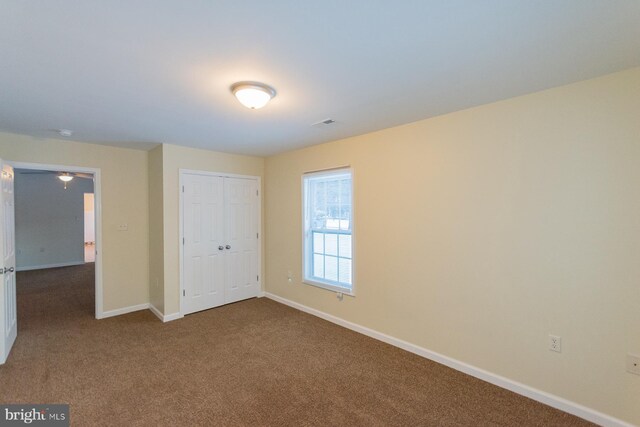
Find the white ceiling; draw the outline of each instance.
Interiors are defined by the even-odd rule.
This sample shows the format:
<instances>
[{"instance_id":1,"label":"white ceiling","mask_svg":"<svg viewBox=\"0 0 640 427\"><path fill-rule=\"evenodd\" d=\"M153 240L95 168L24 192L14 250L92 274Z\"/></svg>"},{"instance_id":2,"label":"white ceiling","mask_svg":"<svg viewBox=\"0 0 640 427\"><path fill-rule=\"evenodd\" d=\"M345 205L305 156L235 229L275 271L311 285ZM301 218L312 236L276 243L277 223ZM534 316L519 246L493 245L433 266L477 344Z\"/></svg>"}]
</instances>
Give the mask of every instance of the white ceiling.
<instances>
[{"instance_id":1,"label":"white ceiling","mask_svg":"<svg viewBox=\"0 0 640 427\"><path fill-rule=\"evenodd\" d=\"M162 142L239 153L263 155L360 134L572 82L640 65L640 0L322 0L232 0L100 0L0 0L0 129L37 136L57 137L54 129L65 128L76 131L70 139L143 148ZM241 106L229 92L229 85L240 80L256 80L272 85L279 94L263 110L251 111ZM310 124L332 117L337 123L323 129Z\"/></svg>"}]
</instances>

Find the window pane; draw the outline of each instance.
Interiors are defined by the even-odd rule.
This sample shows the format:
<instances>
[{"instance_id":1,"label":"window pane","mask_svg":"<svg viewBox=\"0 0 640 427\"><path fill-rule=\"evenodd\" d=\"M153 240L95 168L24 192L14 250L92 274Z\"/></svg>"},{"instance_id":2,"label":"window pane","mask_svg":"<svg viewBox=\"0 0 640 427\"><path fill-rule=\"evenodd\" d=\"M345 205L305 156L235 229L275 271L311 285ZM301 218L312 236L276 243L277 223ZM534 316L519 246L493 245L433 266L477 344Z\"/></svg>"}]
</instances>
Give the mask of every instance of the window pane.
<instances>
[{"instance_id":1,"label":"window pane","mask_svg":"<svg viewBox=\"0 0 640 427\"><path fill-rule=\"evenodd\" d=\"M324 253L324 234L315 232L313 234L313 252L316 253L320 253L320 254Z\"/></svg>"},{"instance_id":2,"label":"window pane","mask_svg":"<svg viewBox=\"0 0 640 427\"><path fill-rule=\"evenodd\" d=\"M320 278L324 278L324 256L320 255L314 255L313 258L313 276Z\"/></svg>"},{"instance_id":3,"label":"window pane","mask_svg":"<svg viewBox=\"0 0 640 427\"><path fill-rule=\"evenodd\" d=\"M345 283L352 284L351 275L351 271L352 261L349 259L339 258L339 281Z\"/></svg>"},{"instance_id":4,"label":"window pane","mask_svg":"<svg viewBox=\"0 0 640 427\"><path fill-rule=\"evenodd\" d=\"M339 182L336 180L331 180L327 182L327 203L335 207L337 206L339 199Z\"/></svg>"},{"instance_id":5,"label":"window pane","mask_svg":"<svg viewBox=\"0 0 640 427\"><path fill-rule=\"evenodd\" d=\"M331 256L325 256L325 279L333 281L338 281L338 258Z\"/></svg>"},{"instance_id":6,"label":"window pane","mask_svg":"<svg viewBox=\"0 0 640 427\"><path fill-rule=\"evenodd\" d=\"M309 199L311 203L310 210L310 214L313 228L323 228L326 215L326 201L325 182L317 182L313 181L310 185L311 194Z\"/></svg>"},{"instance_id":7,"label":"window pane","mask_svg":"<svg viewBox=\"0 0 640 427\"><path fill-rule=\"evenodd\" d=\"M340 220L338 219L332 219L328 218L326 221L326 225L325 228L327 229L334 230L338 230L340 227Z\"/></svg>"},{"instance_id":8,"label":"window pane","mask_svg":"<svg viewBox=\"0 0 640 427\"><path fill-rule=\"evenodd\" d=\"M351 200L351 180L349 179L343 179L340 181L340 185L341 199L343 202L347 202Z\"/></svg>"},{"instance_id":9,"label":"window pane","mask_svg":"<svg viewBox=\"0 0 640 427\"><path fill-rule=\"evenodd\" d=\"M337 240L338 235L336 234L330 233L326 233L325 236L325 253L328 255L333 255L337 256L338 255L337 248Z\"/></svg>"},{"instance_id":10,"label":"window pane","mask_svg":"<svg viewBox=\"0 0 640 427\"><path fill-rule=\"evenodd\" d=\"M351 235L347 235L341 234L343 235L339 235L339 253L340 257L352 258L351 252L352 248L351 247L351 242L352 240Z\"/></svg>"}]
</instances>

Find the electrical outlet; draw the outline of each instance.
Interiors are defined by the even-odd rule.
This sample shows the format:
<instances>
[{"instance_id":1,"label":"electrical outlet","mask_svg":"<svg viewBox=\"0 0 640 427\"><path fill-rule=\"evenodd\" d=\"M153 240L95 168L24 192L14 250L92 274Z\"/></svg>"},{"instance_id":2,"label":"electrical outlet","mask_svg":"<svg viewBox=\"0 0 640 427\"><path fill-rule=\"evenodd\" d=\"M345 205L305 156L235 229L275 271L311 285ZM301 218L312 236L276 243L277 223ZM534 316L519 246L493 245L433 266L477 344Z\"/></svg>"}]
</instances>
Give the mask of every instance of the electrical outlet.
<instances>
[{"instance_id":1,"label":"electrical outlet","mask_svg":"<svg viewBox=\"0 0 640 427\"><path fill-rule=\"evenodd\" d=\"M631 354L627 354L626 363L626 370L630 373L638 375L640 375L640 356L635 355Z\"/></svg>"},{"instance_id":2,"label":"electrical outlet","mask_svg":"<svg viewBox=\"0 0 640 427\"><path fill-rule=\"evenodd\" d=\"M561 353L562 349L562 340L560 336L550 335L549 336L549 350Z\"/></svg>"},{"instance_id":3,"label":"electrical outlet","mask_svg":"<svg viewBox=\"0 0 640 427\"><path fill-rule=\"evenodd\" d=\"M123 223L118 225L118 231L128 231L128 225L127 223Z\"/></svg>"}]
</instances>

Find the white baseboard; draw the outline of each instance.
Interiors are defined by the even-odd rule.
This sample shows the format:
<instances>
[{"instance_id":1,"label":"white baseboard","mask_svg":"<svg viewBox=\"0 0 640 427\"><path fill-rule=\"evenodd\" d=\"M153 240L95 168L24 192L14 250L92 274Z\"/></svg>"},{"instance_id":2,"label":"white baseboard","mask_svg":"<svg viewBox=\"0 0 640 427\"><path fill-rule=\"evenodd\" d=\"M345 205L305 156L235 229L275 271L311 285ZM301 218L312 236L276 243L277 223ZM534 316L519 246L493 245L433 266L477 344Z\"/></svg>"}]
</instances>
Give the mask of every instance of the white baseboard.
<instances>
[{"instance_id":1,"label":"white baseboard","mask_svg":"<svg viewBox=\"0 0 640 427\"><path fill-rule=\"evenodd\" d=\"M85 264L84 260L82 261L77 261L62 263L48 264L44 265L26 266L17 267L16 270L17 272L26 271L44 269L63 267L82 265Z\"/></svg>"},{"instance_id":2,"label":"white baseboard","mask_svg":"<svg viewBox=\"0 0 640 427\"><path fill-rule=\"evenodd\" d=\"M164 315L163 321L166 322L167 322L179 319L184 317L181 313L177 312L176 313L168 314L169 315Z\"/></svg>"},{"instance_id":3,"label":"white baseboard","mask_svg":"<svg viewBox=\"0 0 640 427\"><path fill-rule=\"evenodd\" d=\"M149 304L149 310L157 317L162 321L164 322L164 316L153 304Z\"/></svg>"},{"instance_id":4,"label":"white baseboard","mask_svg":"<svg viewBox=\"0 0 640 427\"><path fill-rule=\"evenodd\" d=\"M148 309L150 305L149 303L142 304L111 310L103 312L99 319L102 319L121 315L141 310Z\"/></svg>"},{"instance_id":5,"label":"white baseboard","mask_svg":"<svg viewBox=\"0 0 640 427\"><path fill-rule=\"evenodd\" d=\"M281 297L265 291L265 297L352 330L418 355L516 393L568 413L600 425L610 427L633 427L631 424L611 416L560 397L537 389L468 364L430 350L360 325Z\"/></svg>"},{"instance_id":6,"label":"white baseboard","mask_svg":"<svg viewBox=\"0 0 640 427\"><path fill-rule=\"evenodd\" d=\"M167 322L178 319L184 317L179 313L175 313L167 315L163 315L154 305L150 304L149 305L148 309L157 316L161 321L166 323Z\"/></svg>"}]
</instances>

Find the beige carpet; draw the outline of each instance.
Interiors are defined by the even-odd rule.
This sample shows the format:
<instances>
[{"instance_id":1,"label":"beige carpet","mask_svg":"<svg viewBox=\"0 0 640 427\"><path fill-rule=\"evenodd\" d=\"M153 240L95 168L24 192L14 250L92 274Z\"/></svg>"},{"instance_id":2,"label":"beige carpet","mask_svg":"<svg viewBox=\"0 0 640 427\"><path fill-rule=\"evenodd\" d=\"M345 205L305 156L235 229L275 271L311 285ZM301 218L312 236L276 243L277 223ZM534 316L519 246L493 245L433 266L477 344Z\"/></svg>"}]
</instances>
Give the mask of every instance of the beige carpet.
<instances>
[{"instance_id":1,"label":"beige carpet","mask_svg":"<svg viewBox=\"0 0 640 427\"><path fill-rule=\"evenodd\" d=\"M7 363L0 367L0 403L70 403L72 425L165 425L340 426L344 425L435 426L576 426L589 424L579 419L409 353L266 299L254 299L195 314L163 325L151 312L144 311L98 321L93 318L93 269L91 265L18 273L19 336Z\"/></svg>"}]
</instances>

